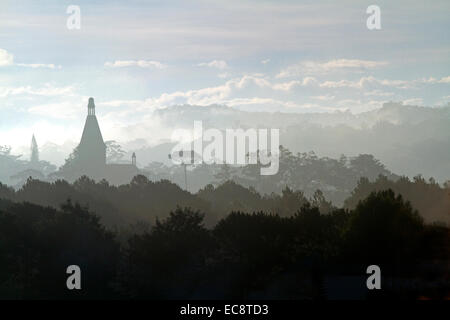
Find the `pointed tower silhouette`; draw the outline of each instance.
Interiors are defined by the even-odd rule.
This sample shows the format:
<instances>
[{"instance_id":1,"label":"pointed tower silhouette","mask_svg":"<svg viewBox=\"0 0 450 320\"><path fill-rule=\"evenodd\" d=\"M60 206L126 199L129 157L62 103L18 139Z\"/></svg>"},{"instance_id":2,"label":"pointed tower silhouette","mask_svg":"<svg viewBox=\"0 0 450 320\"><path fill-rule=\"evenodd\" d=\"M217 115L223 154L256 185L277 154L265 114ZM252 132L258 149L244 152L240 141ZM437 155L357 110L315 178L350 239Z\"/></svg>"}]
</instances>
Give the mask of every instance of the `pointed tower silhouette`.
<instances>
[{"instance_id":1,"label":"pointed tower silhouette","mask_svg":"<svg viewBox=\"0 0 450 320\"><path fill-rule=\"evenodd\" d=\"M104 141L96 116L95 104L93 98L89 98L88 107L88 113L80 142L73 154L73 162L68 165L63 166L60 170L59 175L69 181L73 181L83 175L86 175L91 178L98 181L104 179L115 185L128 184L136 175L140 174L140 170L136 167L136 156L133 152L132 159L132 163L106 163L106 155L107 147Z\"/></svg>"},{"instance_id":2,"label":"pointed tower silhouette","mask_svg":"<svg viewBox=\"0 0 450 320\"><path fill-rule=\"evenodd\" d=\"M106 148L96 116L94 99L91 96L88 103L88 112L82 136L78 149L79 163L87 174L94 174L99 172L97 170L105 169L106 161Z\"/></svg>"},{"instance_id":3,"label":"pointed tower silhouette","mask_svg":"<svg viewBox=\"0 0 450 320\"><path fill-rule=\"evenodd\" d=\"M133 152L132 157L132 165L135 166L136 166L136 156L135 152Z\"/></svg>"},{"instance_id":4,"label":"pointed tower silhouette","mask_svg":"<svg viewBox=\"0 0 450 320\"><path fill-rule=\"evenodd\" d=\"M31 148L29 149L31 150L30 161L31 163L35 164L39 162L39 151L36 139L34 133L32 136Z\"/></svg>"}]
</instances>

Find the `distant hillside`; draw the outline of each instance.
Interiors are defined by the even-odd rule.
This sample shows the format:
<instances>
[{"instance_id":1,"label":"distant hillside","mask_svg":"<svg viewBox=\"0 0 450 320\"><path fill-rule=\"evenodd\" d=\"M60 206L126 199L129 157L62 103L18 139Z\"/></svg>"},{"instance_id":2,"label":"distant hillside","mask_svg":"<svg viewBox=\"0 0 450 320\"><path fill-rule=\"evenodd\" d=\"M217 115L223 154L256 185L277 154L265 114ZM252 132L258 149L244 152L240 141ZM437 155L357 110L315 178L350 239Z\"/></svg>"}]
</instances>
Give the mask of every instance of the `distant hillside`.
<instances>
[{"instance_id":1,"label":"distant hillside","mask_svg":"<svg viewBox=\"0 0 450 320\"><path fill-rule=\"evenodd\" d=\"M381 109L355 114L348 112L299 114L291 113L246 112L223 106L193 106L189 105L175 106L155 111L154 115L164 127L192 129L193 122L202 120L204 128L212 127L220 129L233 128L280 128L281 144L295 153L314 151L318 156L338 157L342 154L353 156L360 154L371 154L385 164L390 171L411 177L421 174L427 178L432 177L442 183L450 178L450 106L434 108L404 105L397 103L386 103ZM139 155L141 163L166 160L165 153L162 158L158 150L168 151L170 146L166 143L164 147L141 147Z\"/></svg>"}]
</instances>

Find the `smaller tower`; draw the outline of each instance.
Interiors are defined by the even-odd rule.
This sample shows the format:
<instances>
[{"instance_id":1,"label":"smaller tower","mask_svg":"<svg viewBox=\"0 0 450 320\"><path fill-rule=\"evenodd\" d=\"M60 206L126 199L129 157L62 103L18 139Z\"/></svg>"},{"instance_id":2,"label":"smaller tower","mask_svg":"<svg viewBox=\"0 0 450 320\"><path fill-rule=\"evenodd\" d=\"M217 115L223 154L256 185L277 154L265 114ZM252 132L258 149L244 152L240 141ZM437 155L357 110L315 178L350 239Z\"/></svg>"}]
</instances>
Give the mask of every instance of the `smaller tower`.
<instances>
[{"instance_id":1,"label":"smaller tower","mask_svg":"<svg viewBox=\"0 0 450 320\"><path fill-rule=\"evenodd\" d=\"M136 166L136 155L133 151L132 158L132 165Z\"/></svg>"},{"instance_id":2,"label":"smaller tower","mask_svg":"<svg viewBox=\"0 0 450 320\"><path fill-rule=\"evenodd\" d=\"M95 105L94 100L91 96L91 98L89 98L88 107L88 116L95 116Z\"/></svg>"},{"instance_id":3,"label":"smaller tower","mask_svg":"<svg viewBox=\"0 0 450 320\"><path fill-rule=\"evenodd\" d=\"M39 161L39 151L35 136L33 133L32 138L31 147L31 151L30 162L33 163L38 163Z\"/></svg>"}]
</instances>

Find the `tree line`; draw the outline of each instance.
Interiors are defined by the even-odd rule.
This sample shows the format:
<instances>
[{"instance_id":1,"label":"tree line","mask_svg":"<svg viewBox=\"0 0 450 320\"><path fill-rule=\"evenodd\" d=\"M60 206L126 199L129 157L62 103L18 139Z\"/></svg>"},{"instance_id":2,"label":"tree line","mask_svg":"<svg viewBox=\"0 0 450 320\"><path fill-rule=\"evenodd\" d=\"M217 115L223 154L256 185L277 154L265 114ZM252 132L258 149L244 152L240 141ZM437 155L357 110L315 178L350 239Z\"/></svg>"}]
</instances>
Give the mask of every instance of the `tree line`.
<instances>
[{"instance_id":1,"label":"tree line","mask_svg":"<svg viewBox=\"0 0 450 320\"><path fill-rule=\"evenodd\" d=\"M205 214L195 209L178 207L151 226L137 230L124 239L118 233L103 226L98 216L78 203L67 201L59 208L0 200L0 298L15 299L283 299L327 299L336 294L335 279L356 278L363 287L366 277L365 271L368 265L377 264L382 269L383 290L374 292L365 290L358 298L445 298L449 288L447 279L450 231L446 226L425 224L422 218L401 195L397 195L391 190L370 193L351 210L334 208L326 214L309 202L304 202L291 216L281 216L275 213L233 211L221 218L212 229L205 226ZM66 267L75 264L82 269L82 290L66 290ZM342 296L359 293L358 288L349 285L337 288Z\"/></svg>"}]
</instances>

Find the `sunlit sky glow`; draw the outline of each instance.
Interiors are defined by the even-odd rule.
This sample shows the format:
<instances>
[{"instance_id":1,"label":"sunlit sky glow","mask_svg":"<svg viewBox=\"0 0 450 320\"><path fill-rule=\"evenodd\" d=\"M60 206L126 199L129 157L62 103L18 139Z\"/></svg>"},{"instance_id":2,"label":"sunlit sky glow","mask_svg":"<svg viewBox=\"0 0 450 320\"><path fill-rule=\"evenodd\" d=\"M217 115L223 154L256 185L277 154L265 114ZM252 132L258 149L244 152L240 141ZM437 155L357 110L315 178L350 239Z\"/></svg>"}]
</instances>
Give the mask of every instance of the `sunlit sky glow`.
<instances>
[{"instance_id":1,"label":"sunlit sky glow","mask_svg":"<svg viewBox=\"0 0 450 320\"><path fill-rule=\"evenodd\" d=\"M376 1L381 10L382 30L371 31L366 28L366 8L373 2L357 1L107 1L28 1L0 1L0 145L11 145L17 150L28 146L33 132L37 134L39 143L73 143L80 138L88 97L95 98L104 135L129 140L140 138L151 140L152 132L165 132L152 117L153 110L177 104L209 105L220 104L246 111L321 112L350 111L356 113L379 108L385 101L403 101L403 103L433 107L445 105L450 101L450 34L450 1ZM69 5L79 5L81 9L81 30L68 30L66 9ZM148 124L149 132L129 129L143 122Z\"/></svg>"}]
</instances>

